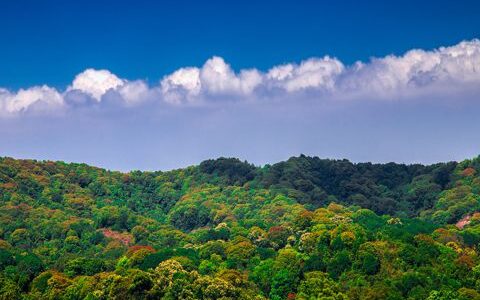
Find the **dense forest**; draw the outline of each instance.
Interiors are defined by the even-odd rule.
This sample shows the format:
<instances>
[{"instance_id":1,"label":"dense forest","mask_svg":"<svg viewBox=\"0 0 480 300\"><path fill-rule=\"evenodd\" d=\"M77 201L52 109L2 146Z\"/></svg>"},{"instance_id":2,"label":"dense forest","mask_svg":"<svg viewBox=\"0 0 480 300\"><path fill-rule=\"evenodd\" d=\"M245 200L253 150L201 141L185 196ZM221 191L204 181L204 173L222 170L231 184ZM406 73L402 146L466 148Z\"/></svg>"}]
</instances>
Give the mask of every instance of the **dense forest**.
<instances>
[{"instance_id":1,"label":"dense forest","mask_svg":"<svg viewBox=\"0 0 480 300\"><path fill-rule=\"evenodd\" d=\"M423 165L352 163L347 160L329 160L301 155L279 163L260 167L232 158L203 161L200 165L166 172L116 172L81 164L0 158L0 299L354 299L480 299L480 157L466 161Z\"/></svg>"}]
</instances>

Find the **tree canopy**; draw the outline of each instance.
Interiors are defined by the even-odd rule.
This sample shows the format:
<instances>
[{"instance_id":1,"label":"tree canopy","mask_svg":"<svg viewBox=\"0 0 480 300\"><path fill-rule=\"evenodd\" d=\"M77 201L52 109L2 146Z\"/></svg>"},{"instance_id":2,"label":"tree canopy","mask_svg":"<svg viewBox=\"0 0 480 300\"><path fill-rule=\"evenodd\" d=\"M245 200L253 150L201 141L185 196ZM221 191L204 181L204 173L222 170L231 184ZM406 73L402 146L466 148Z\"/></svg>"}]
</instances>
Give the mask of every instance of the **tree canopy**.
<instances>
[{"instance_id":1,"label":"tree canopy","mask_svg":"<svg viewBox=\"0 0 480 300\"><path fill-rule=\"evenodd\" d=\"M234 158L222 158L204 161L200 165L166 172L116 172L81 164L0 158L0 299L480 299L480 158L425 166L421 165L354 163L344 160L331 160L301 155L280 163L258 167Z\"/></svg>"}]
</instances>

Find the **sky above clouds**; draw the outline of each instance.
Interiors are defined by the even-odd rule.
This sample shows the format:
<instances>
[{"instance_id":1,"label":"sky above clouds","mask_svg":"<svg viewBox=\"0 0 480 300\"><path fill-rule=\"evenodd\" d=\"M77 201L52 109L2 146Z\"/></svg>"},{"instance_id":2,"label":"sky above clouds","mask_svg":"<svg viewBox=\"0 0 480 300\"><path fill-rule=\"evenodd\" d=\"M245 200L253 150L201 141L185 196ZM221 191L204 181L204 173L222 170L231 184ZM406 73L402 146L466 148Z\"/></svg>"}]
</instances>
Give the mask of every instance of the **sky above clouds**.
<instances>
[{"instance_id":1,"label":"sky above clouds","mask_svg":"<svg viewBox=\"0 0 480 300\"><path fill-rule=\"evenodd\" d=\"M261 59L263 48L258 55L232 50L231 46L222 46L222 38L234 39L250 45L259 39L247 36L256 31L237 17L231 17L230 7L216 7L213 12L203 7L206 15L224 12L216 21L226 21L223 36L216 27L203 31L205 40L195 41L188 51L184 49L181 34L175 37L168 30L183 33L186 28L177 25L159 30L150 43L138 38L148 49L126 62L122 56L138 51L138 45L124 46L110 55L122 57L122 64L110 58L98 63L104 55L62 54L56 62L52 57L50 66L36 76L30 74L44 66L41 61L49 56L40 51L38 61L32 51L29 61L22 60L22 43L51 35L59 37L58 46L68 48L76 42L62 36L71 29L74 34L79 29L67 22L65 30L48 28L51 20L39 26L52 31L39 33L33 28L2 29L11 38L11 31L23 32L21 41L11 41L0 53L0 108L0 156L84 162L116 170L164 170L196 164L205 159L223 156L234 156L258 164L273 163L301 153L329 158L346 158L356 161L427 163L468 158L480 154L480 40L468 12L456 17L459 7L451 8L452 18L458 21L450 29L440 21L443 11L432 7L430 20L438 29L430 32L430 43L426 46L424 40L409 48L404 48L422 36L422 30L415 31L403 20L404 28L412 37L396 36L401 43L368 40L363 43L349 44L349 52L339 43L329 43L335 34L342 33L342 20L331 21L331 31L315 30L322 22L311 11L323 16L327 8L332 11L354 7L353 3L342 2L336 8L305 2L310 11L295 9L288 12L285 2L277 6L276 17L289 17L300 24L281 35L279 29L267 28L272 36L271 59ZM109 11L99 4L98 11L103 12L101 23L96 11L80 10L79 14L89 16L92 24L102 23L104 31L91 32L88 25L78 37L81 41L90 32L93 49L104 50L112 37L120 34L128 22L120 16L130 15L135 22L137 13L149 20L151 12L143 11L144 2L129 13L121 8ZM256 12L238 11L258 25L265 24L266 7L258 6ZM151 72L149 58L154 51L167 62L161 72ZM173 10L178 18L190 16L190 11L175 10L172 5L156 7L161 15ZM47 16L64 4L52 1L38 10ZM31 11L22 12L13 4L6 4L7 17L17 14L28 16ZM420 4L417 12L409 15L411 23L417 24L426 13ZM215 21L196 19L198 26L187 29L205 29ZM389 24L393 31L400 25L377 16L377 22ZM176 43L178 52L176 56L162 46ZM89 59L93 62L75 73L70 72ZM364 20L363 31L369 30L372 20ZM393 7L375 7L388 15ZM439 44L434 38L441 33L446 38ZM62 20L71 10L63 10L57 19ZM30 9L37 4L18 1ZM117 22L118 29L113 28L108 20ZM218 35L216 41L209 41L214 32ZM65 64L67 55L75 62ZM406 13L399 7L398 18ZM137 75L137 66L146 73ZM152 17L150 26L159 25ZM20 52L14 56L9 51L16 49ZM128 71L124 69L127 62L132 66ZM473 4L464 1L464 9ZM52 47L46 38L45 47ZM12 62L19 66L14 72ZM349 36L336 36L341 40ZM277 37L285 38L282 44Z\"/></svg>"}]
</instances>

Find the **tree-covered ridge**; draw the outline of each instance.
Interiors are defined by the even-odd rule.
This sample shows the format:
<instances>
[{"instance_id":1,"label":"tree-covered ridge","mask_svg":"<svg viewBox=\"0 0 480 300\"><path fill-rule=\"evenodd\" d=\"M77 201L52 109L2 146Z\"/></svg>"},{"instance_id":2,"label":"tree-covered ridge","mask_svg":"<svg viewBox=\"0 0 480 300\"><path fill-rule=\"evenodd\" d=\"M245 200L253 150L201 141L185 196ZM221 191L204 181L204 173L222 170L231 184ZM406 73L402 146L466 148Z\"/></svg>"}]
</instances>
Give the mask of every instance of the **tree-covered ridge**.
<instances>
[{"instance_id":1,"label":"tree-covered ridge","mask_svg":"<svg viewBox=\"0 0 480 300\"><path fill-rule=\"evenodd\" d=\"M302 155L277 164L259 167L234 159L222 158L203 162L198 166L165 172L114 172L81 164L0 158L0 299L323 299L480 299L480 260L478 256L480 235L480 159L427 166L420 165L353 163L346 160L326 160ZM462 217L466 226L454 226Z\"/></svg>"}]
</instances>

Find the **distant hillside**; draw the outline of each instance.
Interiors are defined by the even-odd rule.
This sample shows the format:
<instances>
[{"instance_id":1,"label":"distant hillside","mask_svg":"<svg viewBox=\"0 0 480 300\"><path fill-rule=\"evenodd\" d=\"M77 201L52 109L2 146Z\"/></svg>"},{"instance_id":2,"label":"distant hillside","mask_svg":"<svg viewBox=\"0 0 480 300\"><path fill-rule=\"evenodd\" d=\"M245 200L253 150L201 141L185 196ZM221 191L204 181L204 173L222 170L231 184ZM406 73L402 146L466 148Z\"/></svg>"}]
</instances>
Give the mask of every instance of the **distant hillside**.
<instances>
[{"instance_id":1,"label":"distant hillside","mask_svg":"<svg viewBox=\"0 0 480 300\"><path fill-rule=\"evenodd\" d=\"M352 163L347 160L331 160L301 155L280 163L258 167L234 158L222 158L204 161L200 165L166 172L114 172L82 164L0 158L0 299L247 299L427 299L480 299L480 260L477 255L480 236L480 159L425 165Z\"/></svg>"}]
</instances>

